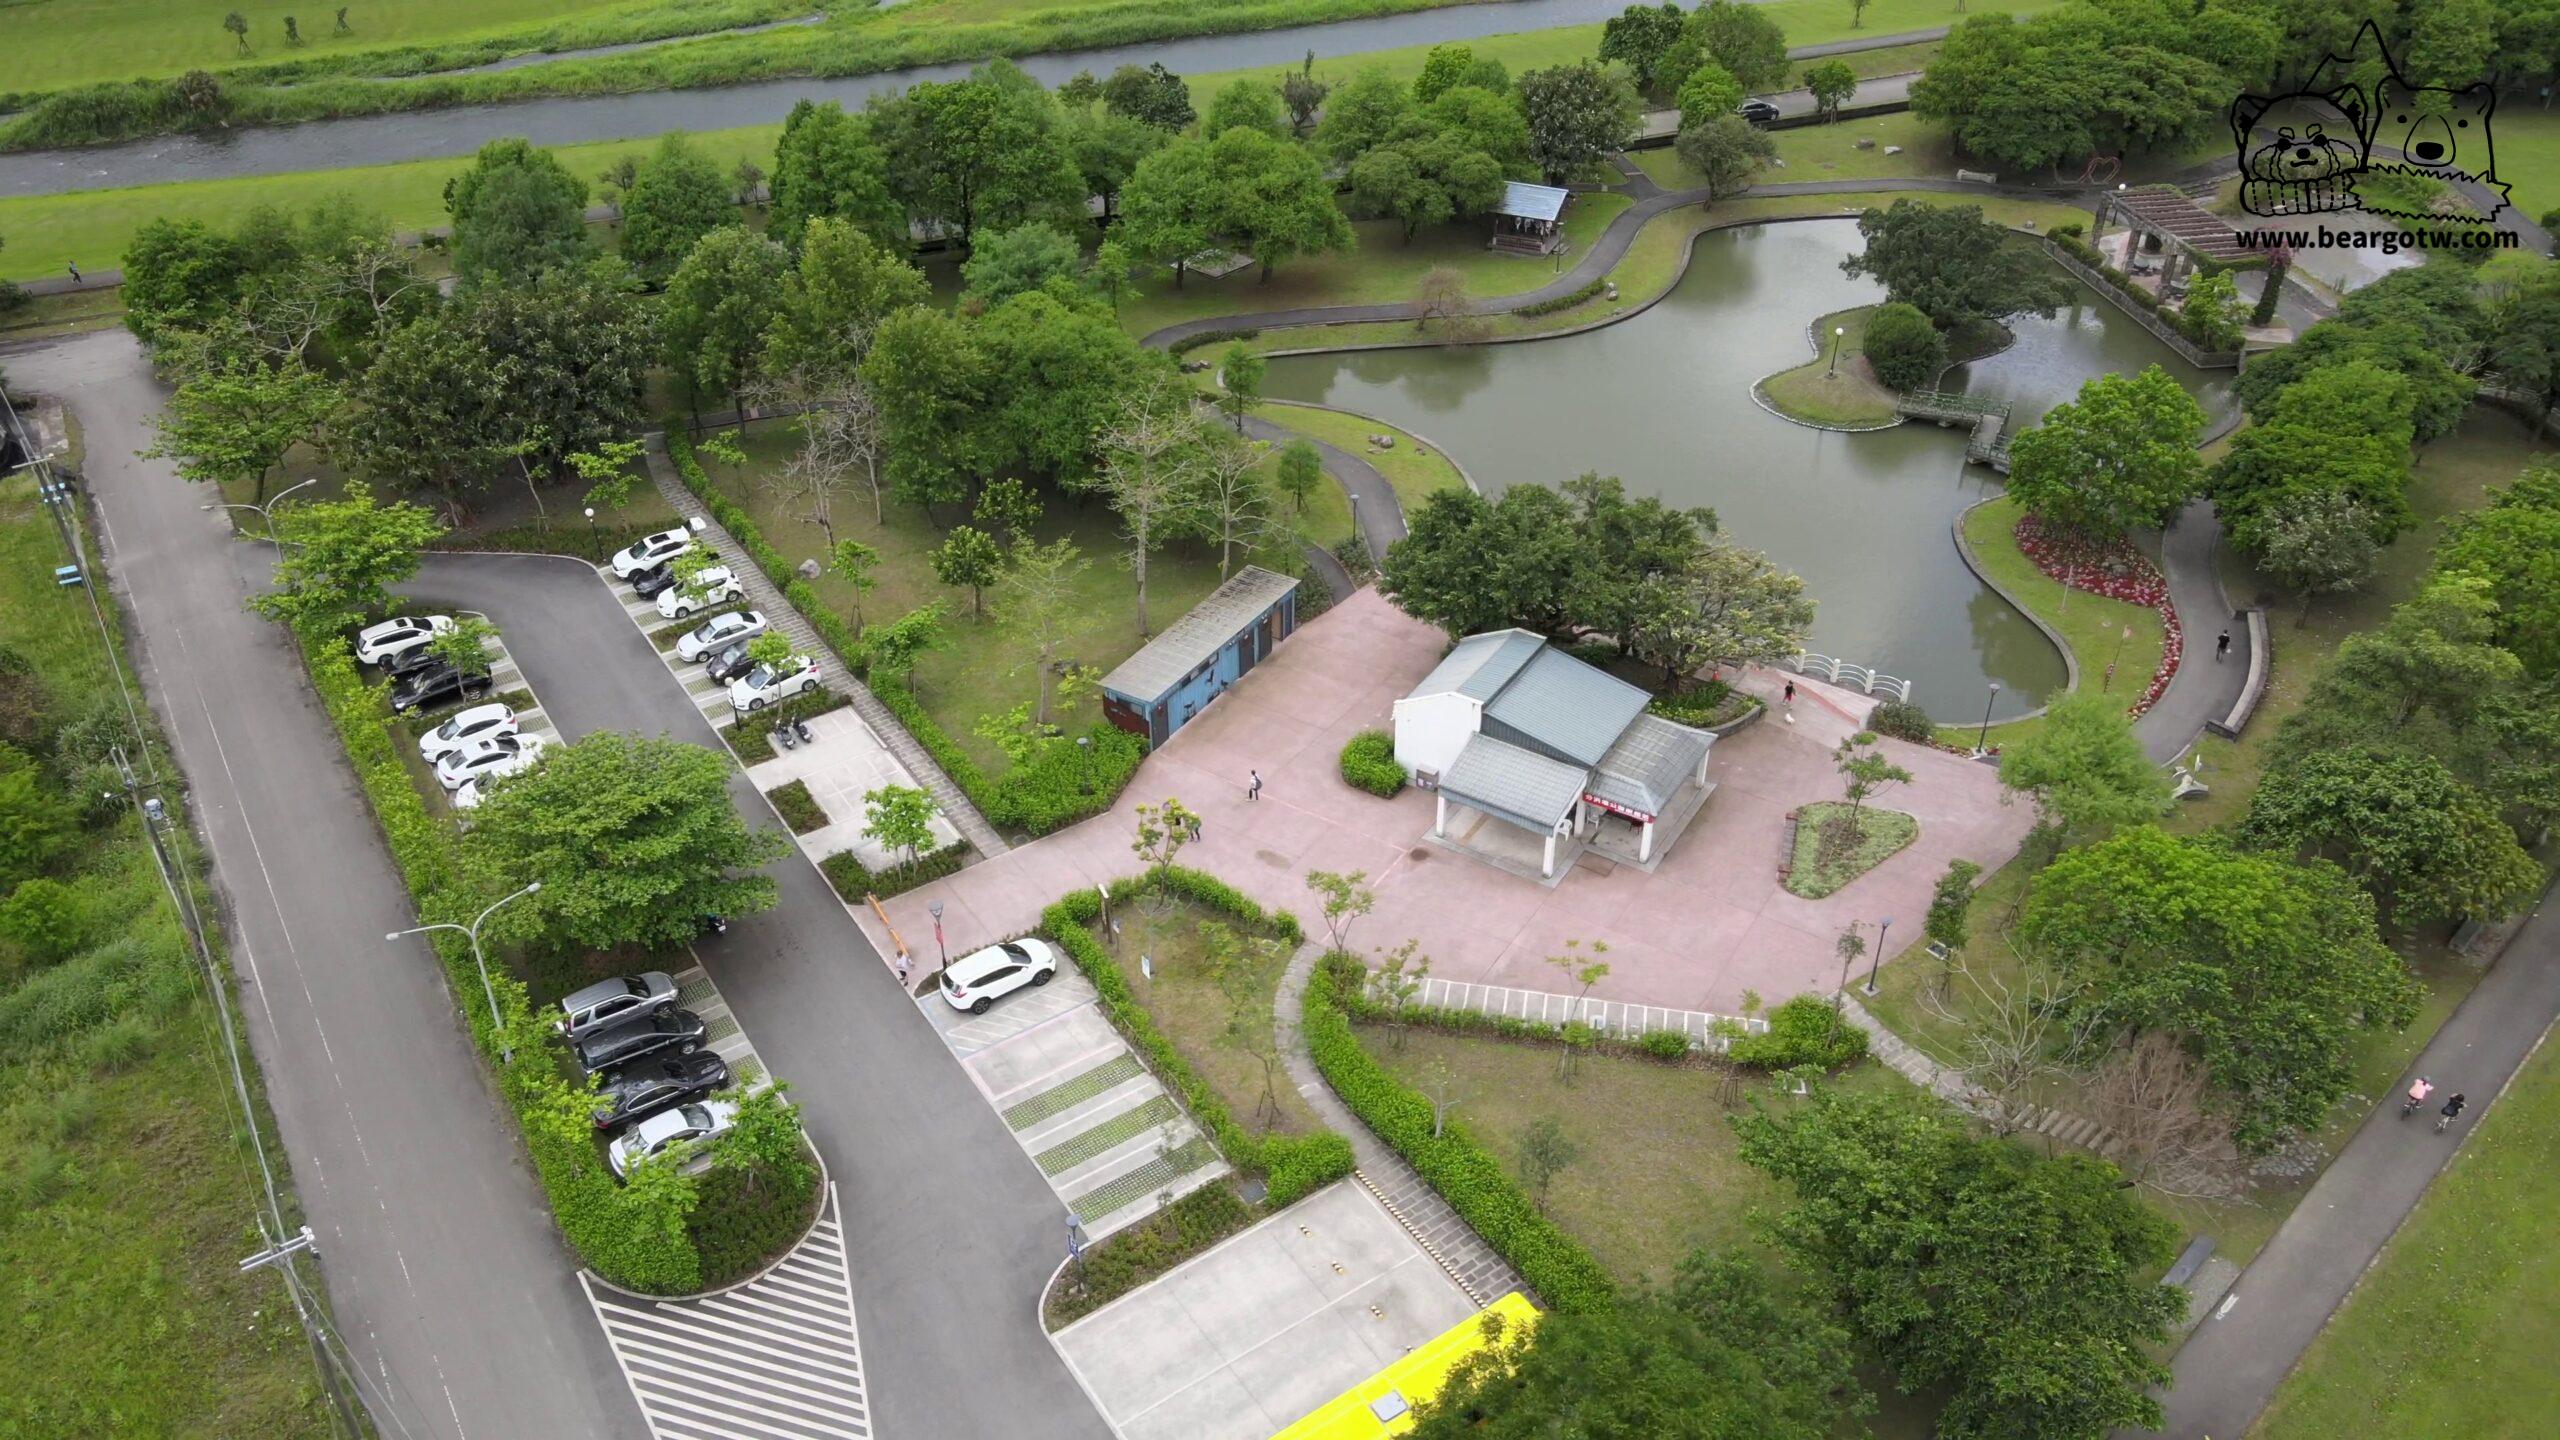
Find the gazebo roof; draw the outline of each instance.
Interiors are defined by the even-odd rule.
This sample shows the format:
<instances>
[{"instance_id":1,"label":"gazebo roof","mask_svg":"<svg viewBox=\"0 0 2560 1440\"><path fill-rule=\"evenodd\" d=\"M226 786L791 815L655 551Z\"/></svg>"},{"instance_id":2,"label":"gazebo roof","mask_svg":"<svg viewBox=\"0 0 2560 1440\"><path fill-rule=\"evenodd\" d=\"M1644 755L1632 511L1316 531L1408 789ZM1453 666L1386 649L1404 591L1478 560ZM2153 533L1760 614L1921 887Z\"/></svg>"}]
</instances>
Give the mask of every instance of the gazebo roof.
<instances>
[{"instance_id":1,"label":"gazebo roof","mask_svg":"<svg viewBox=\"0 0 2560 1440\"><path fill-rule=\"evenodd\" d=\"M1601 761L1586 793L1594 798L1644 816L1659 816L1706 756L1715 736L1651 714L1639 715Z\"/></svg>"},{"instance_id":2,"label":"gazebo roof","mask_svg":"<svg viewBox=\"0 0 2560 1440\"><path fill-rule=\"evenodd\" d=\"M1506 182L1503 198L1493 212L1511 218L1551 222L1557 219L1569 193L1565 189L1513 181Z\"/></svg>"},{"instance_id":3,"label":"gazebo roof","mask_svg":"<svg viewBox=\"0 0 2560 1440\"><path fill-rule=\"evenodd\" d=\"M1557 833L1564 827L1583 793L1587 772L1558 760L1480 733L1469 737L1439 782L1440 791L1449 798L1541 835Z\"/></svg>"},{"instance_id":4,"label":"gazebo roof","mask_svg":"<svg viewBox=\"0 0 2560 1440\"><path fill-rule=\"evenodd\" d=\"M2169 186L2152 186L2122 191L2108 197L2114 210L2132 227L2179 244L2200 258L2227 263L2248 258L2253 252L2242 244L2229 223L2202 208L2190 197Z\"/></svg>"}]
</instances>

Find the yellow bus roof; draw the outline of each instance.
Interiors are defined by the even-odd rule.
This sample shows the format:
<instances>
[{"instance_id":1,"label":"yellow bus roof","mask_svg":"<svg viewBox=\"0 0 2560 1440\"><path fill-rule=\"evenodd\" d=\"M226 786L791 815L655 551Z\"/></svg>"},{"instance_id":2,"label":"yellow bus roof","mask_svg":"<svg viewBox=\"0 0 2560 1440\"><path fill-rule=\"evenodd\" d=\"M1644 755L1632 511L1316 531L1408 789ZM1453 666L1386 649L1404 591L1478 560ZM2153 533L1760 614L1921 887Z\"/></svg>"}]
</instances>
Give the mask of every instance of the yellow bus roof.
<instances>
[{"instance_id":1,"label":"yellow bus roof","mask_svg":"<svg viewBox=\"0 0 2560 1440\"><path fill-rule=\"evenodd\" d=\"M1378 1440L1407 1433L1415 1426L1410 1407L1436 1396L1454 1368L1465 1358L1487 1347L1481 1311L1411 1350L1408 1354L1281 1431L1272 1440ZM1504 1319L1506 1330L1534 1325L1539 1312L1523 1295L1513 1291L1486 1308ZM1381 1419L1374 1403L1393 1394L1404 1403L1385 1406L1390 1418Z\"/></svg>"}]
</instances>

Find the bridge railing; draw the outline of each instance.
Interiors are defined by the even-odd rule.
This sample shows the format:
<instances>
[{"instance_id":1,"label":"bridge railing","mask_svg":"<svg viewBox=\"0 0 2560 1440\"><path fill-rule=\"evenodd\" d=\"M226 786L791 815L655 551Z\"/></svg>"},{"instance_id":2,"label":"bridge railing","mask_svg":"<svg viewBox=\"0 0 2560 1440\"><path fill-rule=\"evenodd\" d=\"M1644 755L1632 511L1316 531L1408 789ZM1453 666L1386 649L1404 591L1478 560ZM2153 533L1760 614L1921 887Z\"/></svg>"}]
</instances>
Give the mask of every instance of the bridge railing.
<instances>
[{"instance_id":1,"label":"bridge railing","mask_svg":"<svg viewBox=\"0 0 2560 1440\"><path fill-rule=\"evenodd\" d=\"M1789 663L1794 671L1871 695L1883 695L1902 703L1909 703L1912 681L1882 673L1876 669L1839 658L1811 652L1798 652Z\"/></svg>"}]
</instances>

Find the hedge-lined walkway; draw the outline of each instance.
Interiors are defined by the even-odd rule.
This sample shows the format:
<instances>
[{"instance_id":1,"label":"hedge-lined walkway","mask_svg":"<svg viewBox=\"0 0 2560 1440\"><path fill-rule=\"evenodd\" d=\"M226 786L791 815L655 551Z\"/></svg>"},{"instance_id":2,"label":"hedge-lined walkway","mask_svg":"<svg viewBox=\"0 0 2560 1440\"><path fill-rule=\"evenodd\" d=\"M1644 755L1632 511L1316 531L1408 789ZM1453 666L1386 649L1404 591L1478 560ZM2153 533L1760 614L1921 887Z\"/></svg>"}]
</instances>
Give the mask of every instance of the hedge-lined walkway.
<instances>
[{"instance_id":1,"label":"hedge-lined walkway","mask_svg":"<svg viewBox=\"0 0 2560 1440\"><path fill-rule=\"evenodd\" d=\"M1355 1159L1355 1177L1376 1196L1389 1212L1479 1306L1526 1287L1517 1273L1410 1166L1383 1143L1337 1097L1316 1070L1299 1023L1306 989L1323 948L1311 941L1301 947L1282 976L1274 1001L1274 1019L1289 1076L1303 1098L1330 1129L1350 1139Z\"/></svg>"}]
</instances>

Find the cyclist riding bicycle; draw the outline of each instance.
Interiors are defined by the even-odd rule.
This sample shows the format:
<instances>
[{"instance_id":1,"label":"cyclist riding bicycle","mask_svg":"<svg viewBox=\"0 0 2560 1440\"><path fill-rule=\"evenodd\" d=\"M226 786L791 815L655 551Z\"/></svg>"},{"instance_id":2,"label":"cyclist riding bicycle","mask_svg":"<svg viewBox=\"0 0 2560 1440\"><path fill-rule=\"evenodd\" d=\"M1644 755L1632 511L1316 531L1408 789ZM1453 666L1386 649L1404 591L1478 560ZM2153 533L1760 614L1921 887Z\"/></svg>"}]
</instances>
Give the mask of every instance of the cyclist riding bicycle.
<instances>
[{"instance_id":1,"label":"cyclist riding bicycle","mask_svg":"<svg viewBox=\"0 0 2560 1440\"><path fill-rule=\"evenodd\" d=\"M2434 1087L2426 1077L2420 1075L2407 1090L2408 1101L2413 1106L2425 1102L2433 1091Z\"/></svg>"}]
</instances>

